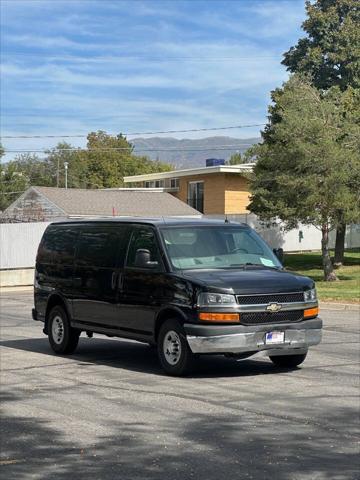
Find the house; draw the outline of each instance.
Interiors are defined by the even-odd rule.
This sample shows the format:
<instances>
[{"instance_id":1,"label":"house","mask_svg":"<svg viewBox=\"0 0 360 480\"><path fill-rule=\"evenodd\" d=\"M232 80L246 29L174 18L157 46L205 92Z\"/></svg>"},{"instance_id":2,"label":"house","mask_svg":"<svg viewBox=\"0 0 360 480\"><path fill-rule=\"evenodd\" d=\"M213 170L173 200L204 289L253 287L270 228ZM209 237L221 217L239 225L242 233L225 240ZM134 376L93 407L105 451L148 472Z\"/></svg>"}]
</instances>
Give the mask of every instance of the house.
<instances>
[{"instance_id":1,"label":"house","mask_svg":"<svg viewBox=\"0 0 360 480\"><path fill-rule=\"evenodd\" d=\"M248 213L247 208L250 196L249 189L249 177L253 168L253 164L241 164L237 165L219 165L181 170L124 177L124 181L126 185L134 187L151 188L161 188L170 193L178 199L186 203L193 208L206 215L232 215Z\"/></svg>"},{"instance_id":2,"label":"house","mask_svg":"<svg viewBox=\"0 0 360 480\"><path fill-rule=\"evenodd\" d=\"M67 218L79 218L99 216L145 216L149 217L170 216L199 216L199 212L172 195L160 189L111 189L105 190L71 189L33 186L29 188L2 213L1 222L45 222Z\"/></svg>"}]
</instances>

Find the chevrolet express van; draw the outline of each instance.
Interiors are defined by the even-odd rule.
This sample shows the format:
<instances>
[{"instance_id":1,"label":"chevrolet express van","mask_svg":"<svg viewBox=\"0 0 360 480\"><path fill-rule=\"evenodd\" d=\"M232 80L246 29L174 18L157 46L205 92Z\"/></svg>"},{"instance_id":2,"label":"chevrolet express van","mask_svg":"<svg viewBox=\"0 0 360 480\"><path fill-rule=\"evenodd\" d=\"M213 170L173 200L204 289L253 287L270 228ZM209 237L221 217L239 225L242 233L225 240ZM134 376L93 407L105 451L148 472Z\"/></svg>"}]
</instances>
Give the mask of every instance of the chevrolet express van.
<instances>
[{"instance_id":1,"label":"chevrolet express van","mask_svg":"<svg viewBox=\"0 0 360 480\"><path fill-rule=\"evenodd\" d=\"M246 225L213 220L116 218L80 221L67 221L50 224L45 231L38 250L35 275L33 319L42 321L52 349L59 354L71 354L76 348L82 331L90 337L95 333L137 340L156 346L160 362L166 373L173 375L182 375L189 371L193 362L199 354L219 354L243 359L263 350L277 367L294 368L303 362L310 347L321 341L322 322L318 315L318 305L314 282L310 278L285 271L281 264L279 250L273 251L252 228Z\"/></svg>"}]
</instances>

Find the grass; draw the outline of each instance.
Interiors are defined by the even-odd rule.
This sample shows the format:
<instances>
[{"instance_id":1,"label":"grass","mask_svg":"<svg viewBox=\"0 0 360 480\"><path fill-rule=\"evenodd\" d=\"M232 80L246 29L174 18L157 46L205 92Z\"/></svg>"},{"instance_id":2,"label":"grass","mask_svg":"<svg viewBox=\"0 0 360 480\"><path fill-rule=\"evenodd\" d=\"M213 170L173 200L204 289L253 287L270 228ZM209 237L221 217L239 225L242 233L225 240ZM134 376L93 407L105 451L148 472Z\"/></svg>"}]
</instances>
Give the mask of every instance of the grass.
<instances>
[{"instance_id":1,"label":"grass","mask_svg":"<svg viewBox=\"0 0 360 480\"><path fill-rule=\"evenodd\" d=\"M324 282L321 256L320 252L297 253L291 254L285 254L285 260L284 264L287 270L293 271L310 277L315 281L318 294L320 301L330 301L348 303L359 303L360 299L360 249L346 251L344 265L335 271L339 281L333 282Z\"/></svg>"}]
</instances>

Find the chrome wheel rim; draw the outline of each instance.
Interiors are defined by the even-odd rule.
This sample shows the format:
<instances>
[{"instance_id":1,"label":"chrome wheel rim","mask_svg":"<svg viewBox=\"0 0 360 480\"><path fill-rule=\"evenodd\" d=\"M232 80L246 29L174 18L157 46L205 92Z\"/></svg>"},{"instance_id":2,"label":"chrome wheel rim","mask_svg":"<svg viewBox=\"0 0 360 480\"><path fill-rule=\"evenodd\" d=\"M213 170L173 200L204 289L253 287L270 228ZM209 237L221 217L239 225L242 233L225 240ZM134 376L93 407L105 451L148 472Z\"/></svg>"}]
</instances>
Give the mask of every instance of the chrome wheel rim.
<instances>
[{"instance_id":1,"label":"chrome wheel rim","mask_svg":"<svg viewBox=\"0 0 360 480\"><path fill-rule=\"evenodd\" d=\"M64 324L63 320L60 316L56 316L53 318L52 325L52 337L55 343L57 344L61 344L63 340L64 336Z\"/></svg>"},{"instance_id":2,"label":"chrome wheel rim","mask_svg":"<svg viewBox=\"0 0 360 480\"><path fill-rule=\"evenodd\" d=\"M163 344L163 352L165 357L167 361L170 365L175 365L179 362L181 355L181 341L179 335L174 331L168 331L164 337Z\"/></svg>"}]
</instances>

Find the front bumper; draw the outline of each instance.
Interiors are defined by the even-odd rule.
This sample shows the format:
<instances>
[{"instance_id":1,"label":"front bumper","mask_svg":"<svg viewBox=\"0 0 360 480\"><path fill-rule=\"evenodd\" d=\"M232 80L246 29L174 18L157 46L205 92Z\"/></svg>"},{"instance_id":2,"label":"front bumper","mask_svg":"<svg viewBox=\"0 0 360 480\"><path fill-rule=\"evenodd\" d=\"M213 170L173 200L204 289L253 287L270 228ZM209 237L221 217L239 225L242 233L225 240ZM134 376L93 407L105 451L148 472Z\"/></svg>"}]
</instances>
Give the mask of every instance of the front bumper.
<instances>
[{"instance_id":1,"label":"front bumper","mask_svg":"<svg viewBox=\"0 0 360 480\"><path fill-rule=\"evenodd\" d=\"M187 336L187 340L191 350L194 353L210 353L233 354L254 353L265 350L268 355L279 355L305 353L309 347L320 343L322 335L322 320L319 318L294 323L248 326L234 326L227 331L223 326L207 328L201 325L184 324ZM281 331L285 332L285 339L284 343L274 344L265 344L265 334L272 331Z\"/></svg>"}]
</instances>

